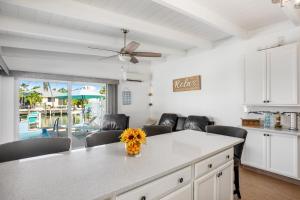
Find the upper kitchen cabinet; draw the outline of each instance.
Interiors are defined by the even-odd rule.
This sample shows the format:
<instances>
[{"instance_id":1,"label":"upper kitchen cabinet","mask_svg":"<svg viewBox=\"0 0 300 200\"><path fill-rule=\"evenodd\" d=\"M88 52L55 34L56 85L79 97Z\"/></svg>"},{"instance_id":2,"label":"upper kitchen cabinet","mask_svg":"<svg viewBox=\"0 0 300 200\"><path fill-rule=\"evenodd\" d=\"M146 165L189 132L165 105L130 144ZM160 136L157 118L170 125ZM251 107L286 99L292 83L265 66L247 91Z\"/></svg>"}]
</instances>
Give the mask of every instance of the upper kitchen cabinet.
<instances>
[{"instance_id":1,"label":"upper kitchen cabinet","mask_svg":"<svg viewBox=\"0 0 300 200\"><path fill-rule=\"evenodd\" d=\"M246 105L299 105L298 97L299 93L298 80L299 76L298 65L298 44L291 44L263 51L259 51L246 55L245 62L244 77L245 91L244 96Z\"/></svg>"},{"instance_id":2,"label":"upper kitchen cabinet","mask_svg":"<svg viewBox=\"0 0 300 200\"><path fill-rule=\"evenodd\" d=\"M258 51L260 52L255 52L247 55L245 59L244 79L245 89L244 87L245 93L245 104L263 104L263 103L266 99L266 72L267 60L266 53L264 52Z\"/></svg>"},{"instance_id":3,"label":"upper kitchen cabinet","mask_svg":"<svg viewBox=\"0 0 300 200\"><path fill-rule=\"evenodd\" d=\"M268 103L273 104L280 104L278 105L285 104L298 104L298 44L292 44L290 45L284 46L272 49L267 51L268 58L267 73L267 99Z\"/></svg>"}]
</instances>

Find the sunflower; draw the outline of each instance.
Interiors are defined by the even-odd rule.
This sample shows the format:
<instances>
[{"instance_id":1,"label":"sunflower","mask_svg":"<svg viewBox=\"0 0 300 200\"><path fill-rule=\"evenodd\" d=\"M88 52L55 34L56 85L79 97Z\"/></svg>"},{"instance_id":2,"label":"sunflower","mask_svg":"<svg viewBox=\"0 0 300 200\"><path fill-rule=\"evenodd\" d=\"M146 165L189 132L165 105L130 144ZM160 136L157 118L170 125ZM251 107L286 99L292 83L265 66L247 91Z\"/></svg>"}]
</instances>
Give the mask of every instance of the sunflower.
<instances>
[{"instance_id":1,"label":"sunflower","mask_svg":"<svg viewBox=\"0 0 300 200\"><path fill-rule=\"evenodd\" d=\"M124 130L120 137L121 142L129 144L137 143L144 144L146 141L146 134L143 130L139 128L140 129L127 128L129 129Z\"/></svg>"}]
</instances>

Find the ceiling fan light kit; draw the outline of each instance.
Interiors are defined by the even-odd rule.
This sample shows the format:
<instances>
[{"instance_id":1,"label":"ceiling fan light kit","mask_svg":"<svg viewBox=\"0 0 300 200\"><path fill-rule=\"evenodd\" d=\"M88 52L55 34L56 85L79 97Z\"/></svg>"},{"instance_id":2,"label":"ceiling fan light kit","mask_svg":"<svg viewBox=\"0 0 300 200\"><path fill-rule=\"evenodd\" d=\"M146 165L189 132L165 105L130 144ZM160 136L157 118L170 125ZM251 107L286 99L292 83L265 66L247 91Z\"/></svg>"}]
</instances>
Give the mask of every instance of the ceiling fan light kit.
<instances>
[{"instance_id":1,"label":"ceiling fan light kit","mask_svg":"<svg viewBox=\"0 0 300 200\"><path fill-rule=\"evenodd\" d=\"M122 47L120 51L111 50L109 49L105 49L94 47L88 47L91 49L95 49L103 51L108 51L117 53L118 54L114 55L100 59L101 60L110 59L108 58L118 57L120 61L126 62L130 62L134 64L138 63L140 61L136 58L139 57L160 57L162 56L161 53L147 52L137 52L135 51L140 45L141 44L135 41L131 41L128 45L127 42L127 33L130 31L126 29L121 29L124 35L124 44L123 49Z\"/></svg>"},{"instance_id":2,"label":"ceiling fan light kit","mask_svg":"<svg viewBox=\"0 0 300 200\"><path fill-rule=\"evenodd\" d=\"M118 56L119 60L125 62L129 62L131 59L132 58L128 55L124 54L119 54Z\"/></svg>"},{"instance_id":3,"label":"ceiling fan light kit","mask_svg":"<svg viewBox=\"0 0 300 200\"><path fill-rule=\"evenodd\" d=\"M272 0L272 3L275 4L280 4L281 7L284 7L286 3L291 2L295 3L294 4L294 6L296 9L300 9L300 0Z\"/></svg>"}]
</instances>

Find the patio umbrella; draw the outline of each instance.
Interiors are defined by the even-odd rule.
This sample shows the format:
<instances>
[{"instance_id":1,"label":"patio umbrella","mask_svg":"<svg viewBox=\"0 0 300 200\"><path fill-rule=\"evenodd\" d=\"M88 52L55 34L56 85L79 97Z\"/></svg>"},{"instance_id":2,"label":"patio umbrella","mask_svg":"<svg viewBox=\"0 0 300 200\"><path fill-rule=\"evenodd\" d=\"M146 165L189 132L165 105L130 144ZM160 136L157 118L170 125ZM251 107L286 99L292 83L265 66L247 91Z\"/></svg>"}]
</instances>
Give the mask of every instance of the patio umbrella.
<instances>
[{"instance_id":1,"label":"patio umbrella","mask_svg":"<svg viewBox=\"0 0 300 200\"><path fill-rule=\"evenodd\" d=\"M77 90L73 90L71 94L72 99L82 100L82 104L82 108L84 108L84 102L83 100L92 99L96 98L97 99L105 99L105 95L101 95L99 92L99 91L88 89L79 89ZM68 99L68 93L64 93L60 95L55 96L59 99ZM84 114L84 109L82 111Z\"/></svg>"},{"instance_id":2,"label":"patio umbrella","mask_svg":"<svg viewBox=\"0 0 300 200\"><path fill-rule=\"evenodd\" d=\"M105 96L100 94L99 93L98 91L86 89L82 89L78 90L73 90L71 95L72 99L77 99L81 100L97 98L98 99L105 99ZM68 97L68 93L64 93L60 95L55 96L58 98L61 99L67 99Z\"/></svg>"}]
</instances>

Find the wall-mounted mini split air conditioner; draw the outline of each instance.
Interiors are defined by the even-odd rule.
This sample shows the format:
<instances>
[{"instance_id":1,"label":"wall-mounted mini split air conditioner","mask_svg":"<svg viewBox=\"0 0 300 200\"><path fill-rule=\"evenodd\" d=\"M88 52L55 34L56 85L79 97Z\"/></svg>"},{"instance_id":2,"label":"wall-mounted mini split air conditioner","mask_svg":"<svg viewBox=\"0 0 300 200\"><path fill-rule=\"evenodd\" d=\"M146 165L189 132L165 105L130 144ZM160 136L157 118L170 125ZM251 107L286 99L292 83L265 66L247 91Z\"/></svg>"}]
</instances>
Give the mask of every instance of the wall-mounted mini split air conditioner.
<instances>
[{"instance_id":1,"label":"wall-mounted mini split air conditioner","mask_svg":"<svg viewBox=\"0 0 300 200\"><path fill-rule=\"evenodd\" d=\"M147 74L143 74L134 72L123 72L123 79L124 81L137 82L143 82L149 80L149 78Z\"/></svg>"}]
</instances>

